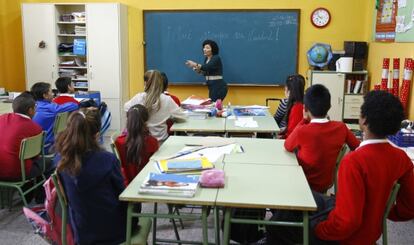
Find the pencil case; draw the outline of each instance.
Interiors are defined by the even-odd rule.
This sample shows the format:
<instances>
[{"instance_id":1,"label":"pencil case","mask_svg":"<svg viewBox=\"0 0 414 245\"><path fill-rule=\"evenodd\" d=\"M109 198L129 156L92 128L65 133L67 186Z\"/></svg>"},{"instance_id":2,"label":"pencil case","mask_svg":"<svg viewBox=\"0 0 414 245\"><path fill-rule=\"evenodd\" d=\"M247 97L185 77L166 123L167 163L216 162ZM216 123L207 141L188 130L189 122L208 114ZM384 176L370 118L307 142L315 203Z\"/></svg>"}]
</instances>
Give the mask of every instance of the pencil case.
<instances>
[{"instance_id":1,"label":"pencil case","mask_svg":"<svg viewBox=\"0 0 414 245\"><path fill-rule=\"evenodd\" d=\"M220 188L224 187L225 179L225 174L223 170L215 169L211 169L209 170L203 171L200 178L200 184L202 187L213 188Z\"/></svg>"}]
</instances>

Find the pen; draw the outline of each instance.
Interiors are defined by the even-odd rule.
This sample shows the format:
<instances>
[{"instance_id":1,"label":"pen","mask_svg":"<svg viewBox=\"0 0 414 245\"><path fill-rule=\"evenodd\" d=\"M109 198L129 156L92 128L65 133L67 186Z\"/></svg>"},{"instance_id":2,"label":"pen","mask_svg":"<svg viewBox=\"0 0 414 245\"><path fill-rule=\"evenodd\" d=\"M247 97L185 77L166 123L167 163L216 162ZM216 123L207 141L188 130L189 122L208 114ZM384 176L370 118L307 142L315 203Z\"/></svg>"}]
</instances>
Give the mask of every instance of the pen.
<instances>
[{"instance_id":1,"label":"pen","mask_svg":"<svg viewBox=\"0 0 414 245\"><path fill-rule=\"evenodd\" d=\"M195 148L185 151L180 152L171 157L165 159L167 160L177 158L182 156L187 155L192 153L203 149L207 147L195 147Z\"/></svg>"},{"instance_id":2,"label":"pen","mask_svg":"<svg viewBox=\"0 0 414 245\"><path fill-rule=\"evenodd\" d=\"M240 145L240 148L242 152L245 152L243 147Z\"/></svg>"}]
</instances>

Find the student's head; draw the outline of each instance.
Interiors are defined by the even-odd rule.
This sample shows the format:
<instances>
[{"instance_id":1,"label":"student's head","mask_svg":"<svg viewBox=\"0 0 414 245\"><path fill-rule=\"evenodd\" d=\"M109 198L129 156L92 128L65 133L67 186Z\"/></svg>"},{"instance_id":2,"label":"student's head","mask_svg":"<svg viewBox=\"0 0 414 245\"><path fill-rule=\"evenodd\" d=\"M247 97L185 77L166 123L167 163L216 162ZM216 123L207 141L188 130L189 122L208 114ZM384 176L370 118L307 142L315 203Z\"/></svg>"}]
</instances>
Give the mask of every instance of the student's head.
<instances>
[{"instance_id":1,"label":"student's head","mask_svg":"<svg viewBox=\"0 0 414 245\"><path fill-rule=\"evenodd\" d=\"M166 73L162 72L161 71L161 75L163 80L163 91L167 91L168 87L168 85L169 81L167 76Z\"/></svg>"},{"instance_id":2,"label":"student's head","mask_svg":"<svg viewBox=\"0 0 414 245\"><path fill-rule=\"evenodd\" d=\"M320 84L316 84L314 85L313 85L307 89L304 98L304 102L305 112L310 112L312 116L318 118L325 118L331 106L331 97L328 89L324 86Z\"/></svg>"},{"instance_id":3,"label":"student's head","mask_svg":"<svg viewBox=\"0 0 414 245\"><path fill-rule=\"evenodd\" d=\"M289 100L303 102L305 80L303 76L299 74L295 74L287 77L286 81L285 92Z\"/></svg>"},{"instance_id":4,"label":"student's head","mask_svg":"<svg viewBox=\"0 0 414 245\"><path fill-rule=\"evenodd\" d=\"M34 116L35 112L35 101L33 95L29 92L23 92L23 93L16 97L13 101L12 107L14 113L18 113L26 115L32 118Z\"/></svg>"},{"instance_id":5,"label":"student's head","mask_svg":"<svg viewBox=\"0 0 414 245\"><path fill-rule=\"evenodd\" d=\"M404 118L404 114L403 107L399 99L393 95L387 92L383 91L371 91L365 95L363 105L361 106L360 125L361 129L365 132L367 130L377 138L383 138L389 135L395 134L400 129L401 122Z\"/></svg>"},{"instance_id":6,"label":"student's head","mask_svg":"<svg viewBox=\"0 0 414 245\"><path fill-rule=\"evenodd\" d=\"M127 157L127 162L129 163L140 164L140 160L141 158L140 154L144 144L144 140L146 135L148 135L148 129L146 123L149 118L148 110L142 105L138 104L133 106L128 110L127 115L127 135L126 139Z\"/></svg>"},{"instance_id":7,"label":"student's head","mask_svg":"<svg viewBox=\"0 0 414 245\"><path fill-rule=\"evenodd\" d=\"M101 117L98 109L91 107L87 108L82 108L78 111L74 112L69 116L66 129L60 133L57 137L55 144L56 151L61 155L61 159L58 164L58 171L66 171L73 176L80 172L82 157L88 152L98 151L100 148L98 142L98 138L101 125Z\"/></svg>"},{"instance_id":8,"label":"student's head","mask_svg":"<svg viewBox=\"0 0 414 245\"><path fill-rule=\"evenodd\" d=\"M154 111L158 111L160 107L159 99L161 94L163 93L163 80L162 76L160 72L156 70L148 70L144 75L145 84L144 91L146 92L146 96L145 100L144 105L148 110L150 114Z\"/></svg>"},{"instance_id":9,"label":"student's head","mask_svg":"<svg viewBox=\"0 0 414 245\"><path fill-rule=\"evenodd\" d=\"M51 101L53 98L53 94L51 89L51 85L49 83L41 82L37 82L39 83L35 83L31 88L31 92L33 95L36 101L39 100L46 100Z\"/></svg>"},{"instance_id":10,"label":"student's head","mask_svg":"<svg viewBox=\"0 0 414 245\"><path fill-rule=\"evenodd\" d=\"M69 77L60 77L55 81L55 85L58 90L59 93L74 93L75 91L74 87L74 83L73 83L71 78Z\"/></svg>"},{"instance_id":11,"label":"student's head","mask_svg":"<svg viewBox=\"0 0 414 245\"><path fill-rule=\"evenodd\" d=\"M285 93L288 99L286 113L284 119L287 123L291 109L296 102L300 102L301 103L303 102L304 92L305 81L303 76L299 74L294 74L296 75L290 75L286 80Z\"/></svg>"},{"instance_id":12,"label":"student's head","mask_svg":"<svg viewBox=\"0 0 414 245\"><path fill-rule=\"evenodd\" d=\"M219 54L219 48L216 42L212 40L205 40L204 42L203 40L202 46L203 52L205 56L210 56Z\"/></svg>"}]
</instances>

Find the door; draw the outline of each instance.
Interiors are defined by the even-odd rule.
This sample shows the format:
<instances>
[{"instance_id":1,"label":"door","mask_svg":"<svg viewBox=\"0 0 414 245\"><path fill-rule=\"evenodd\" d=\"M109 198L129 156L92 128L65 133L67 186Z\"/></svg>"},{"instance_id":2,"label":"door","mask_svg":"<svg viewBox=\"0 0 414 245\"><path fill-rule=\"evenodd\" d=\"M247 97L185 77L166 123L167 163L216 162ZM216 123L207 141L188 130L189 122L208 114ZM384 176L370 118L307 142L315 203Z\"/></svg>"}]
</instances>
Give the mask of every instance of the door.
<instances>
[{"instance_id":1,"label":"door","mask_svg":"<svg viewBox=\"0 0 414 245\"><path fill-rule=\"evenodd\" d=\"M339 73L324 73L312 72L312 84L321 84L328 88L331 95L331 109L327 112L331 120L342 121L343 107L344 85L345 78L345 74Z\"/></svg>"},{"instance_id":2,"label":"door","mask_svg":"<svg viewBox=\"0 0 414 245\"><path fill-rule=\"evenodd\" d=\"M101 97L103 98L120 99L120 42L119 38L120 34L119 19L119 4L94 3L94 4L86 4L87 28L87 40L88 70L90 82L89 86L90 90L99 91L101 92Z\"/></svg>"},{"instance_id":3,"label":"door","mask_svg":"<svg viewBox=\"0 0 414 245\"><path fill-rule=\"evenodd\" d=\"M55 9L53 4L22 4L22 20L25 64L26 78L26 88L29 90L34 83L43 81L53 84L55 80L58 76L57 71L57 55L56 34Z\"/></svg>"}]
</instances>

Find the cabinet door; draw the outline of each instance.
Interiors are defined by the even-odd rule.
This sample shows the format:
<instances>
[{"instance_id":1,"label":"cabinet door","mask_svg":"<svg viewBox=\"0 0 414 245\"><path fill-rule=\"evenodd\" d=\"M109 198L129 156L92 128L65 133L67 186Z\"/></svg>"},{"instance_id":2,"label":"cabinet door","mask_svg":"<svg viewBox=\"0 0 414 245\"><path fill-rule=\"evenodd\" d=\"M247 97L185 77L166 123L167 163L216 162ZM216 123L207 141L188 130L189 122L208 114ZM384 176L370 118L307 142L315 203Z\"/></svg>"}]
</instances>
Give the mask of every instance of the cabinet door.
<instances>
[{"instance_id":1,"label":"cabinet door","mask_svg":"<svg viewBox=\"0 0 414 245\"><path fill-rule=\"evenodd\" d=\"M87 36L88 70L90 81L89 86L90 90L100 91L102 98L120 98L120 45L119 34L120 30L119 23L119 4L98 3L98 4L86 4L87 28Z\"/></svg>"},{"instance_id":2,"label":"cabinet door","mask_svg":"<svg viewBox=\"0 0 414 245\"><path fill-rule=\"evenodd\" d=\"M343 105L344 87L345 75L338 73L312 73L312 84L321 84L328 88L330 92L331 96L331 108L328 113L331 120L342 121Z\"/></svg>"},{"instance_id":3,"label":"cabinet door","mask_svg":"<svg viewBox=\"0 0 414 245\"><path fill-rule=\"evenodd\" d=\"M55 9L53 4L22 4L22 24L23 32L24 50L26 79L26 88L29 90L34 83L42 81L53 83L57 76L57 54L55 16ZM43 41L46 46L42 48L38 46Z\"/></svg>"}]
</instances>

